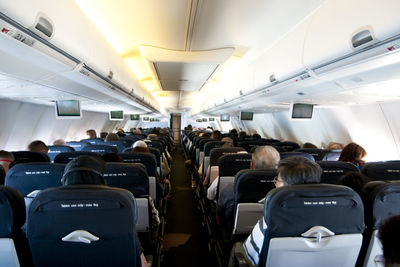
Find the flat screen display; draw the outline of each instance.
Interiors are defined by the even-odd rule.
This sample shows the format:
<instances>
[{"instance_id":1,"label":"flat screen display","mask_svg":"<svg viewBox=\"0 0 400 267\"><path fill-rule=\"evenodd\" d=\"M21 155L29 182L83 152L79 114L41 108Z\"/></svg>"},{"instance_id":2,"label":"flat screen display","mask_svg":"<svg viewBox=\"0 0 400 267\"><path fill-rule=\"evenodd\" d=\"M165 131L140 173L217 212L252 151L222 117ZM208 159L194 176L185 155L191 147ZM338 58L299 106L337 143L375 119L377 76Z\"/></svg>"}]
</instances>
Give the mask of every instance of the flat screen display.
<instances>
[{"instance_id":1,"label":"flat screen display","mask_svg":"<svg viewBox=\"0 0 400 267\"><path fill-rule=\"evenodd\" d=\"M214 121L216 119L214 118L208 118L209 121Z\"/></svg>"},{"instance_id":2,"label":"flat screen display","mask_svg":"<svg viewBox=\"0 0 400 267\"><path fill-rule=\"evenodd\" d=\"M202 119L196 119L196 122L202 122Z\"/></svg>"},{"instance_id":3,"label":"flat screen display","mask_svg":"<svg viewBox=\"0 0 400 267\"><path fill-rule=\"evenodd\" d=\"M150 118L150 122L155 122L155 118Z\"/></svg>"},{"instance_id":4,"label":"flat screen display","mask_svg":"<svg viewBox=\"0 0 400 267\"><path fill-rule=\"evenodd\" d=\"M110 111L109 116L110 114L110 120L123 120L124 117L123 112L122 110L117 110L119 111Z\"/></svg>"},{"instance_id":5,"label":"flat screen display","mask_svg":"<svg viewBox=\"0 0 400 267\"><path fill-rule=\"evenodd\" d=\"M149 117L143 117L143 121L149 121L150 120Z\"/></svg>"},{"instance_id":6,"label":"flat screen display","mask_svg":"<svg viewBox=\"0 0 400 267\"><path fill-rule=\"evenodd\" d=\"M313 106L315 105L311 104L295 103L293 105L292 103L291 114L291 118L294 119L310 119L312 118L313 110Z\"/></svg>"},{"instance_id":7,"label":"flat screen display","mask_svg":"<svg viewBox=\"0 0 400 267\"><path fill-rule=\"evenodd\" d=\"M80 104L79 100L58 100L55 102L56 116L57 118L62 119L77 119L81 118L81 111Z\"/></svg>"},{"instance_id":8,"label":"flat screen display","mask_svg":"<svg viewBox=\"0 0 400 267\"><path fill-rule=\"evenodd\" d=\"M203 117L202 122L207 122L207 118L204 118Z\"/></svg>"},{"instance_id":9,"label":"flat screen display","mask_svg":"<svg viewBox=\"0 0 400 267\"><path fill-rule=\"evenodd\" d=\"M230 121L230 115L228 114L221 114L220 117L220 121Z\"/></svg>"},{"instance_id":10,"label":"flat screen display","mask_svg":"<svg viewBox=\"0 0 400 267\"><path fill-rule=\"evenodd\" d=\"M139 120L140 119L140 115L138 114L131 114L130 116L130 120Z\"/></svg>"},{"instance_id":11,"label":"flat screen display","mask_svg":"<svg viewBox=\"0 0 400 267\"><path fill-rule=\"evenodd\" d=\"M253 120L253 112L241 112L240 115L240 120L251 121Z\"/></svg>"}]
</instances>

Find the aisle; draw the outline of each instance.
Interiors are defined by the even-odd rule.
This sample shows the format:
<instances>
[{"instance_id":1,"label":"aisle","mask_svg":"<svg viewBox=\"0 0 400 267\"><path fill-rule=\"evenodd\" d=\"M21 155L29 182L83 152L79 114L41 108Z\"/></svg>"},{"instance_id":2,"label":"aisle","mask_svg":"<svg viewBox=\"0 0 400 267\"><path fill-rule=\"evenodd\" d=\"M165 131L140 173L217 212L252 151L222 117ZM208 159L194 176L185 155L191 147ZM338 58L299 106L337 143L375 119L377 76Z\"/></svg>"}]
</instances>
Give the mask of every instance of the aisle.
<instances>
[{"instance_id":1,"label":"aisle","mask_svg":"<svg viewBox=\"0 0 400 267\"><path fill-rule=\"evenodd\" d=\"M169 200L167 209L165 235L163 245L163 258L161 266L216 266L216 261L214 257L207 249L207 234L201 227L200 216L196 206L191 185L191 181L185 169L183 151L180 145L173 154L172 175L172 185L173 189L171 198Z\"/></svg>"}]
</instances>

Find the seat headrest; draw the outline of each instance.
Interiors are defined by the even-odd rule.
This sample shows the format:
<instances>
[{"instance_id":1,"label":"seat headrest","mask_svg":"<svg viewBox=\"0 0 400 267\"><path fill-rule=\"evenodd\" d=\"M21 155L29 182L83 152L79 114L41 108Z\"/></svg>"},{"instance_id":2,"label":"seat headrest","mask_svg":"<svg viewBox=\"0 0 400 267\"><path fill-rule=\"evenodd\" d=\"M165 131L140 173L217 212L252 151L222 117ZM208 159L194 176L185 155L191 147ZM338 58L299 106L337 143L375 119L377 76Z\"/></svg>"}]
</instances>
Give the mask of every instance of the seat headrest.
<instances>
[{"instance_id":1,"label":"seat headrest","mask_svg":"<svg viewBox=\"0 0 400 267\"><path fill-rule=\"evenodd\" d=\"M234 176L240 171L246 169L250 169L252 159L252 155L249 153L235 153L237 154L225 153L227 154L221 156L219 159L218 163L219 169L219 176Z\"/></svg>"},{"instance_id":2,"label":"seat headrest","mask_svg":"<svg viewBox=\"0 0 400 267\"><path fill-rule=\"evenodd\" d=\"M95 184L104 185L105 183L103 176L106 167L105 162L101 158L88 156L83 155L73 159L66 165L62 179L62 185L87 184Z\"/></svg>"},{"instance_id":3,"label":"seat headrest","mask_svg":"<svg viewBox=\"0 0 400 267\"><path fill-rule=\"evenodd\" d=\"M24 198L19 191L11 187L0 186L0 237L8 237L10 236L24 225L26 217L25 206Z\"/></svg>"},{"instance_id":4,"label":"seat headrest","mask_svg":"<svg viewBox=\"0 0 400 267\"><path fill-rule=\"evenodd\" d=\"M212 148L210 151L210 165L212 166L216 166L219 164L219 160L223 155L234 154L235 154L241 151L245 152L245 149L240 147L219 147L217 148Z\"/></svg>"},{"instance_id":5,"label":"seat headrest","mask_svg":"<svg viewBox=\"0 0 400 267\"><path fill-rule=\"evenodd\" d=\"M289 157L296 156L304 157L308 159L313 162L315 162L315 161L314 157L310 154L305 152L281 152L280 155L280 159L284 159Z\"/></svg>"},{"instance_id":6,"label":"seat headrest","mask_svg":"<svg viewBox=\"0 0 400 267\"><path fill-rule=\"evenodd\" d=\"M54 159L54 163L61 163L65 164L72 160L73 159L83 155L101 158L101 154L95 152L83 151L76 151L72 152L63 152L57 155Z\"/></svg>"},{"instance_id":7,"label":"seat headrest","mask_svg":"<svg viewBox=\"0 0 400 267\"><path fill-rule=\"evenodd\" d=\"M382 222L388 218L395 215L400 215L400 181L372 181L363 186L361 196L364 202L365 208L365 222L368 227L372 227L372 229L378 229Z\"/></svg>"},{"instance_id":8,"label":"seat headrest","mask_svg":"<svg viewBox=\"0 0 400 267\"><path fill-rule=\"evenodd\" d=\"M110 145L96 144L92 145L89 145L82 148L81 151L85 151L94 152L102 154L110 152L118 153L118 149L114 146Z\"/></svg>"},{"instance_id":9,"label":"seat headrest","mask_svg":"<svg viewBox=\"0 0 400 267\"><path fill-rule=\"evenodd\" d=\"M321 182L321 183L336 184L340 177L347 173L348 172L354 171L358 172L359 171L357 167L354 164L346 162L334 161L318 161L317 163L319 164L322 169Z\"/></svg>"},{"instance_id":10,"label":"seat headrest","mask_svg":"<svg viewBox=\"0 0 400 267\"><path fill-rule=\"evenodd\" d=\"M210 151L215 148L218 148L224 145L226 143L222 141L210 141L206 143L204 147L204 156L210 156Z\"/></svg>"},{"instance_id":11,"label":"seat headrest","mask_svg":"<svg viewBox=\"0 0 400 267\"><path fill-rule=\"evenodd\" d=\"M322 160L325 155L328 151L323 149L315 148L304 148L300 149L297 149L293 152L302 152L307 153L313 156L316 162Z\"/></svg>"},{"instance_id":12,"label":"seat headrest","mask_svg":"<svg viewBox=\"0 0 400 267\"><path fill-rule=\"evenodd\" d=\"M273 189L267 194L264 206L264 218L267 225L271 237L298 236L305 232L314 226L322 226L327 228L336 234L361 233L364 231L364 213L363 204L360 197L356 192L349 188L344 186L323 184L303 184L301 185L292 185Z\"/></svg>"},{"instance_id":13,"label":"seat headrest","mask_svg":"<svg viewBox=\"0 0 400 267\"><path fill-rule=\"evenodd\" d=\"M397 161L375 162L370 162L365 164L362 169L362 173L369 177L372 180L400 180L400 161L396 160Z\"/></svg>"},{"instance_id":14,"label":"seat headrest","mask_svg":"<svg viewBox=\"0 0 400 267\"><path fill-rule=\"evenodd\" d=\"M146 168L147 172L149 176L156 176L157 168L157 162L156 157L155 155L151 153L133 152L128 152L130 153L120 153L120 155L123 159L124 162L131 163L139 163L143 164Z\"/></svg>"}]
</instances>

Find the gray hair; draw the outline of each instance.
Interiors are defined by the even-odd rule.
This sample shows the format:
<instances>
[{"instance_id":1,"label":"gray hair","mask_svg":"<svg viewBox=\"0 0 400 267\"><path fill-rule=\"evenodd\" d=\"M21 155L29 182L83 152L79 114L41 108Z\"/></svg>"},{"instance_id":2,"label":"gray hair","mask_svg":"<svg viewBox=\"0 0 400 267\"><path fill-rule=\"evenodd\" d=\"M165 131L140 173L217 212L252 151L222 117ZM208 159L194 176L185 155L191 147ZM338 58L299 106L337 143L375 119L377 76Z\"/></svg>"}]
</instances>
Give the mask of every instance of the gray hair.
<instances>
[{"instance_id":1,"label":"gray hair","mask_svg":"<svg viewBox=\"0 0 400 267\"><path fill-rule=\"evenodd\" d=\"M274 147L270 146L260 146L256 148L252 154L252 158L253 168L256 169L267 168L272 169L276 169L278 165L280 159L280 155L279 153Z\"/></svg>"},{"instance_id":2,"label":"gray hair","mask_svg":"<svg viewBox=\"0 0 400 267\"><path fill-rule=\"evenodd\" d=\"M285 184L289 185L302 184L319 183L321 178L322 170L320 166L316 163L311 161L305 157L297 156L293 156L281 160L279 163L279 173L281 178Z\"/></svg>"}]
</instances>

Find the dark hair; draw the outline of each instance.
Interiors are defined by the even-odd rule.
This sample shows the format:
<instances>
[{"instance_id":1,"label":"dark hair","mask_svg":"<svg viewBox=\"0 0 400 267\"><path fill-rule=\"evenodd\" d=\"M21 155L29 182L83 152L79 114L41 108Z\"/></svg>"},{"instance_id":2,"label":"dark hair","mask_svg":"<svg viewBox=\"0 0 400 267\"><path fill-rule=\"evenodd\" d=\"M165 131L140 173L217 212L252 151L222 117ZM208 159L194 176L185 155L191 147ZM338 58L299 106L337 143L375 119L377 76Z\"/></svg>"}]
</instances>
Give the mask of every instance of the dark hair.
<instances>
[{"instance_id":1,"label":"dark hair","mask_svg":"<svg viewBox=\"0 0 400 267\"><path fill-rule=\"evenodd\" d=\"M108 133L109 132L101 132L100 134L100 138L105 139L107 137Z\"/></svg>"},{"instance_id":2,"label":"dark hair","mask_svg":"<svg viewBox=\"0 0 400 267\"><path fill-rule=\"evenodd\" d=\"M239 137L243 137L247 136L247 133L245 131L241 131L241 133L240 131L238 135Z\"/></svg>"},{"instance_id":3,"label":"dark hair","mask_svg":"<svg viewBox=\"0 0 400 267\"><path fill-rule=\"evenodd\" d=\"M122 157L118 154L113 152L109 152L104 154L100 157L106 162L123 162L123 161Z\"/></svg>"},{"instance_id":4,"label":"dark hair","mask_svg":"<svg viewBox=\"0 0 400 267\"><path fill-rule=\"evenodd\" d=\"M216 130L214 131L213 132L211 138L219 140L217 139L221 139L222 135L220 131Z\"/></svg>"},{"instance_id":5,"label":"dark hair","mask_svg":"<svg viewBox=\"0 0 400 267\"><path fill-rule=\"evenodd\" d=\"M303 144L302 148L319 148L317 146L311 143L307 142Z\"/></svg>"},{"instance_id":6,"label":"dark hair","mask_svg":"<svg viewBox=\"0 0 400 267\"><path fill-rule=\"evenodd\" d=\"M383 254L385 259L386 265L395 263L400 264L400 245L399 241L400 235L400 215L396 215L391 217L382 223L379 229L378 236L382 244L383 248Z\"/></svg>"},{"instance_id":7,"label":"dark hair","mask_svg":"<svg viewBox=\"0 0 400 267\"><path fill-rule=\"evenodd\" d=\"M360 195L363 186L371 180L366 176L361 173L356 171L352 171L347 173L340 177L340 178L337 182L338 185L342 185L347 186L351 188Z\"/></svg>"},{"instance_id":8,"label":"dark hair","mask_svg":"<svg viewBox=\"0 0 400 267\"><path fill-rule=\"evenodd\" d=\"M251 136L254 138L260 139L261 138L260 134L256 133L255 133Z\"/></svg>"},{"instance_id":9,"label":"dark hair","mask_svg":"<svg viewBox=\"0 0 400 267\"><path fill-rule=\"evenodd\" d=\"M237 134L237 130L233 128L233 129L230 130L229 133L234 134L238 135Z\"/></svg>"},{"instance_id":10,"label":"dark hair","mask_svg":"<svg viewBox=\"0 0 400 267\"><path fill-rule=\"evenodd\" d=\"M29 151L40 152L44 152L41 150L49 150L47 146L43 141L39 140L35 140L30 143L27 148L28 148Z\"/></svg>"},{"instance_id":11,"label":"dark hair","mask_svg":"<svg viewBox=\"0 0 400 267\"><path fill-rule=\"evenodd\" d=\"M89 184L105 185L105 181L103 177L106 167L105 161L101 158L83 155L73 159L66 164L61 182L63 186L64 185Z\"/></svg>"},{"instance_id":12,"label":"dark hair","mask_svg":"<svg viewBox=\"0 0 400 267\"><path fill-rule=\"evenodd\" d=\"M118 135L115 133L110 133L106 136L105 140L106 142L113 141L119 141L120 139L119 135Z\"/></svg>"},{"instance_id":13,"label":"dark hair","mask_svg":"<svg viewBox=\"0 0 400 267\"><path fill-rule=\"evenodd\" d=\"M97 137L96 135L96 131L94 129L90 129L86 131L86 134L90 137L88 138L93 139Z\"/></svg>"},{"instance_id":14,"label":"dark hair","mask_svg":"<svg viewBox=\"0 0 400 267\"><path fill-rule=\"evenodd\" d=\"M305 157L293 156L281 160L278 165L280 177L285 183L289 185L302 184L319 183L321 178L322 170L320 166L316 163L311 161Z\"/></svg>"},{"instance_id":15,"label":"dark hair","mask_svg":"<svg viewBox=\"0 0 400 267\"><path fill-rule=\"evenodd\" d=\"M365 162L361 159L366 156L367 153L364 148L357 144L352 142L345 146L342 151L339 158L339 161L348 162L352 163L358 166L362 166Z\"/></svg>"}]
</instances>

